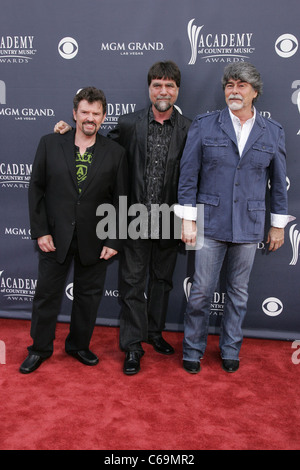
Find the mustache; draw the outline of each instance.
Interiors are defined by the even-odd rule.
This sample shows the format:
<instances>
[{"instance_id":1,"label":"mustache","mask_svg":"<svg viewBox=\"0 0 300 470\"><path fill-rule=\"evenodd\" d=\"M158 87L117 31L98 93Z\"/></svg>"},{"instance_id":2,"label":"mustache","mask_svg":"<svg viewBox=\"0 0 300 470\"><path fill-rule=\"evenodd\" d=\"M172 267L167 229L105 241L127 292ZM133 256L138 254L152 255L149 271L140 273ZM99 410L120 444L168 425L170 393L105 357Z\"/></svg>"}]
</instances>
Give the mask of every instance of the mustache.
<instances>
[{"instance_id":1,"label":"mustache","mask_svg":"<svg viewBox=\"0 0 300 470\"><path fill-rule=\"evenodd\" d=\"M237 94L232 94L228 97L229 101L231 99L238 99L242 101L243 101L243 97L241 95Z\"/></svg>"},{"instance_id":2,"label":"mustache","mask_svg":"<svg viewBox=\"0 0 300 470\"><path fill-rule=\"evenodd\" d=\"M169 96L158 96L157 99L163 100L167 99L171 99L172 97L168 95Z\"/></svg>"}]
</instances>

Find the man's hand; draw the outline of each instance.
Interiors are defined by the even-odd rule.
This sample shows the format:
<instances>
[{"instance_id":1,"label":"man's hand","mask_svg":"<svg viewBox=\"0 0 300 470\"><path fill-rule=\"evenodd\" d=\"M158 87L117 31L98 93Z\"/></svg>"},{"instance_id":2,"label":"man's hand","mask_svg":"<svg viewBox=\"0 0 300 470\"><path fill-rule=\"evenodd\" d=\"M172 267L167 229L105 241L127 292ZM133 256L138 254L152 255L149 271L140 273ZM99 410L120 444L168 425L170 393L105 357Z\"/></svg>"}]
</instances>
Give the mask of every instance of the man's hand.
<instances>
[{"instance_id":1,"label":"man's hand","mask_svg":"<svg viewBox=\"0 0 300 470\"><path fill-rule=\"evenodd\" d=\"M55 126L54 128L54 132L57 133L64 134L72 129L72 127L70 125L63 121L59 121Z\"/></svg>"},{"instance_id":2,"label":"man's hand","mask_svg":"<svg viewBox=\"0 0 300 470\"><path fill-rule=\"evenodd\" d=\"M51 252L56 251L56 249L54 245L52 236L51 235L47 235L45 236L39 237L37 240L39 248L44 252Z\"/></svg>"},{"instance_id":3,"label":"man's hand","mask_svg":"<svg viewBox=\"0 0 300 470\"><path fill-rule=\"evenodd\" d=\"M187 244L195 247L196 241L197 230L196 225L196 221L194 221L183 219L182 222L182 241Z\"/></svg>"},{"instance_id":4,"label":"man's hand","mask_svg":"<svg viewBox=\"0 0 300 470\"><path fill-rule=\"evenodd\" d=\"M100 259L104 259L107 260L114 256L119 252L111 248L104 246L102 250L100 255Z\"/></svg>"},{"instance_id":5,"label":"man's hand","mask_svg":"<svg viewBox=\"0 0 300 470\"><path fill-rule=\"evenodd\" d=\"M284 228L281 228L271 227L268 234L267 243L269 243L269 251L275 251L279 248L284 244Z\"/></svg>"}]
</instances>

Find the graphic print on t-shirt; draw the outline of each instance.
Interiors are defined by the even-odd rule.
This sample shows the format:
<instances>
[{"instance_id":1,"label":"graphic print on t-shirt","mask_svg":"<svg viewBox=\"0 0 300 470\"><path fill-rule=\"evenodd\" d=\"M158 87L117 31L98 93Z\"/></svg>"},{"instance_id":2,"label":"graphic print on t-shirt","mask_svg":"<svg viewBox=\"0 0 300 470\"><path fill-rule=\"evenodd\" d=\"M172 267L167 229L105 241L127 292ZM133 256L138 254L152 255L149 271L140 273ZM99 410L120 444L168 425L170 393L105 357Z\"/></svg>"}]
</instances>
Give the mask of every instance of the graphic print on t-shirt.
<instances>
[{"instance_id":1,"label":"graphic print on t-shirt","mask_svg":"<svg viewBox=\"0 0 300 470\"><path fill-rule=\"evenodd\" d=\"M78 147L76 147L75 157L76 167L76 174L79 191L81 193L83 184L87 177L88 171L92 161L93 155L93 151L94 147L87 148L86 152L82 155L81 155Z\"/></svg>"}]
</instances>

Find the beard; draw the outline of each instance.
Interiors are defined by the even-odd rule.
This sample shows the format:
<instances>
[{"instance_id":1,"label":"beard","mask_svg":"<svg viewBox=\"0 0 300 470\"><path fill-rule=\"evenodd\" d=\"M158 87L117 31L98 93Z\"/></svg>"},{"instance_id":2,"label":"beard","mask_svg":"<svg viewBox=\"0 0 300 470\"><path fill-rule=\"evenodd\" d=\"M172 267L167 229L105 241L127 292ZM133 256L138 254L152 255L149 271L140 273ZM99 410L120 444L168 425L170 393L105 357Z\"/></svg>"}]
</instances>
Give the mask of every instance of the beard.
<instances>
[{"instance_id":1,"label":"beard","mask_svg":"<svg viewBox=\"0 0 300 470\"><path fill-rule=\"evenodd\" d=\"M164 112L169 110L172 106L172 104L168 101L164 101L158 100L154 103L154 107L160 112ZM168 99L167 97L166 99Z\"/></svg>"},{"instance_id":2,"label":"beard","mask_svg":"<svg viewBox=\"0 0 300 470\"><path fill-rule=\"evenodd\" d=\"M242 109L244 104L243 101L243 97L240 95L230 95L228 98L228 107L232 110L238 110ZM231 102L232 99L236 100L240 100L238 102L236 101Z\"/></svg>"},{"instance_id":3,"label":"beard","mask_svg":"<svg viewBox=\"0 0 300 470\"><path fill-rule=\"evenodd\" d=\"M82 132L87 136L91 136L95 134L97 129L95 123L91 122L86 122L82 124ZM86 130L85 125L92 125L93 127L93 129L87 129Z\"/></svg>"}]
</instances>

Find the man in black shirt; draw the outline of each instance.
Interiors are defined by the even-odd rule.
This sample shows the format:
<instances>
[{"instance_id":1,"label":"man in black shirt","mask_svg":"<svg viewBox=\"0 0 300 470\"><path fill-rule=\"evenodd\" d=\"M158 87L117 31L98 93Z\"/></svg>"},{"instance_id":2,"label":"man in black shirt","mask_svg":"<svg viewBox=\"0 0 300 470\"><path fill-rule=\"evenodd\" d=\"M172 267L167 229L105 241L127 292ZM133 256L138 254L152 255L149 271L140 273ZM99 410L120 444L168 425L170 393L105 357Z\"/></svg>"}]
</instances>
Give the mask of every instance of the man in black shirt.
<instances>
[{"instance_id":1,"label":"man in black shirt","mask_svg":"<svg viewBox=\"0 0 300 470\"><path fill-rule=\"evenodd\" d=\"M142 204L147 207L149 216L148 237L133 239L128 238L124 245L121 267L121 296L123 304L120 320L120 348L126 352L123 372L128 375L136 374L140 369L140 359L144 353L141 342L151 343L157 352L169 355L175 351L162 337L166 317L169 293L172 288L172 280L178 249L178 239L163 239L161 224L152 226L150 221L154 206L166 204L170 207L177 202L177 190L180 160L188 131L190 120L180 114L174 106L178 96L181 78L180 70L172 61L155 63L148 72L149 97L151 102L150 107L134 113L121 116L115 129L108 135L126 148L129 167L129 204Z\"/></svg>"}]
</instances>

